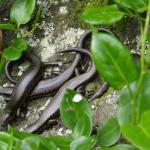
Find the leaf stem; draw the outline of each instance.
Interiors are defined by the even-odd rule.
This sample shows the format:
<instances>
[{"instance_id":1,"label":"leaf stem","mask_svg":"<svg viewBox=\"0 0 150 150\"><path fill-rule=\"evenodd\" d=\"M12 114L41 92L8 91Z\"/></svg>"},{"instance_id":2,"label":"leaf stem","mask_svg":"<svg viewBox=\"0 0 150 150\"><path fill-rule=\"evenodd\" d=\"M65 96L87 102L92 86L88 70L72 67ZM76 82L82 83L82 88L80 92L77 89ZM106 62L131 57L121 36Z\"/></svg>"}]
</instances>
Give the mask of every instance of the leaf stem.
<instances>
[{"instance_id":1,"label":"leaf stem","mask_svg":"<svg viewBox=\"0 0 150 150\"><path fill-rule=\"evenodd\" d=\"M23 37L31 36L39 26L38 20L39 22L41 15L42 6L40 5L38 9L37 13L35 17L34 23L32 25L32 29L30 31L23 35Z\"/></svg>"},{"instance_id":2,"label":"leaf stem","mask_svg":"<svg viewBox=\"0 0 150 150\"><path fill-rule=\"evenodd\" d=\"M12 30L16 30L16 26L12 24L0 24L0 29Z\"/></svg>"},{"instance_id":3,"label":"leaf stem","mask_svg":"<svg viewBox=\"0 0 150 150\"><path fill-rule=\"evenodd\" d=\"M136 104L139 102L136 102L137 96L141 89L143 83L145 71L145 63L144 59L145 55L145 43L147 35L148 29L150 18L150 1L149 3L147 13L145 24L144 28L143 25L141 21L139 21L140 23L141 29L140 27L141 31L141 60L140 58L141 70L140 76L137 86L137 88L134 95L133 96L131 100L132 114L133 123L136 124L139 122L139 117L136 107L137 109Z\"/></svg>"}]
</instances>

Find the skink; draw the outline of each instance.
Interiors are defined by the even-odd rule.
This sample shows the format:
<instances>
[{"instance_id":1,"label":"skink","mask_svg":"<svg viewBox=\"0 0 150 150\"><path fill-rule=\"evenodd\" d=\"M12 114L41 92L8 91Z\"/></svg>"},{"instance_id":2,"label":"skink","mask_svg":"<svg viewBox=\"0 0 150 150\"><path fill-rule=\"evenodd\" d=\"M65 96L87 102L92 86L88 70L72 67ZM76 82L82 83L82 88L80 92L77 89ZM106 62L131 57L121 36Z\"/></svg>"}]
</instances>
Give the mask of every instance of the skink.
<instances>
[{"instance_id":1,"label":"skink","mask_svg":"<svg viewBox=\"0 0 150 150\"><path fill-rule=\"evenodd\" d=\"M44 96L48 93L52 92L56 90L65 82L71 77L74 72L75 69L79 63L80 59L80 54L76 54L74 59L72 63L64 72L57 76L53 78L49 78L44 80L39 81L39 82L33 91L30 95L30 98L34 98L39 97L37 98ZM8 96L12 94L13 88L7 87L5 88L0 88L0 94L2 94Z\"/></svg>"},{"instance_id":2,"label":"skink","mask_svg":"<svg viewBox=\"0 0 150 150\"><path fill-rule=\"evenodd\" d=\"M95 76L96 70L95 66L92 61L92 66L90 70L89 71L78 76L71 79L62 86L54 97L52 102L50 102L46 108L42 113L39 119L31 125L23 130L30 132L35 132L39 130L48 120L53 119L57 115L59 111L60 103L67 89L74 89L85 82L87 82L94 74ZM79 48L72 48L72 50L71 49L68 51L72 51L76 52L85 54L91 57L89 52L86 50Z\"/></svg>"},{"instance_id":3,"label":"skink","mask_svg":"<svg viewBox=\"0 0 150 150\"><path fill-rule=\"evenodd\" d=\"M31 63L31 64L30 68L21 76L17 83L12 92L11 99L7 104L3 114L0 121L0 125L3 126L7 125L11 119L12 120L14 118L17 112L18 108L19 108L24 104L26 99L28 96L32 91L36 85L39 80L41 76L40 71L41 66L40 59L36 56L31 53L27 52L26 54L26 58L27 56Z\"/></svg>"}]
</instances>

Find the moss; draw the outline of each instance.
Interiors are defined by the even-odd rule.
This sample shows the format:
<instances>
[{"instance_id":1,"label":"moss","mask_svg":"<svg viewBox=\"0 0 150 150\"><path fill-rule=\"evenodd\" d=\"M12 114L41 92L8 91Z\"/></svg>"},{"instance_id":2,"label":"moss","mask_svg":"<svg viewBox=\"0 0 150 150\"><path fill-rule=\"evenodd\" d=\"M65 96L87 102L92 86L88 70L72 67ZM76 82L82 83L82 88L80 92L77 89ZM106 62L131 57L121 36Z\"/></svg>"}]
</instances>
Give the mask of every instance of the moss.
<instances>
[{"instance_id":1,"label":"moss","mask_svg":"<svg viewBox=\"0 0 150 150\"><path fill-rule=\"evenodd\" d=\"M109 95L114 91L110 86L109 88L105 94L101 97L96 99L95 101L95 105L98 106L106 100L108 95Z\"/></svg>"},{"instance_id":2,"label":"moss","mask_svg":"<svg viewBox=\"0 0 150 150\"><path fill-rule=\"evenodd\" d=\"M117 33L117 35L121 41L127 42L126 43L126 45L130 50L135 49L136 49L137 42L135 38L139 33L139 26L137 21L133 18L124 17L121 21L118 22L111 26L110 25L110 30L114 32L115 33Z\"/></svg>"},{"instance_id":3,"label":"moss","mask_svg":"<svg viewBox=\"0 0 150 150\"><path fill-rule=\"evenodd\" d=\"M109 0L70 0L68 6L68 20L69 20L67 24L69 26L85 28L90 28L89 24L84 23L80 18L84 11L86 9L90 7L95 7L100 6L102 7L110 5ZM135 49L136 41L133 42L131 41L136 38L135 37L139 32L138 23L132 18L130 18L124 17L122 20L112 25L105 26L101 26L99 27L104 27L109 29L110 30L115 32L122 41L126 41L126 39L127 39L133 43L126 44L131 49Z\"/></svg>"},{"instance_id":4,"label":"moss","mask_svg":"<svg viewBox=\"0 0 150 150\"><path fill-rule=\"evenodd\" d=\"M80 17L86 8L93 7L102 6L102 7L107 5L108 4L108 0L71 0L70 2L70 6L68 8L69 14L68 12L69 16L68 15L69 19L68 25L71 26L87 28L89 26L83 22L80 18Z\"/></svg>"}]
</instances>

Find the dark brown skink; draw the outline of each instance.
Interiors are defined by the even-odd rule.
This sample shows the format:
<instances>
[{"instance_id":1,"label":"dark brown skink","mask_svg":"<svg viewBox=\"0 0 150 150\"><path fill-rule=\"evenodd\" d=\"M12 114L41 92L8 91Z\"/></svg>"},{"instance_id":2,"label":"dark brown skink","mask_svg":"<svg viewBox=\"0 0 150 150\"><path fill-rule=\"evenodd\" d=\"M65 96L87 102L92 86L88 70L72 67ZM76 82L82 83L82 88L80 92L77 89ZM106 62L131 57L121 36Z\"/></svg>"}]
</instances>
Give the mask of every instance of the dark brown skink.
<instances>
[{"instance_id":1,"label":"dark brown skink","mask_svg":"<svg viewBox=\"0 0 150 150\"><path fill-rule=\"evenodd\" d=\"M7 104L3 114L0 121L0 125L3 126L7 125L11 119L12 120L14 118L17 112L18 108L19 108L24 104L26 99L28 96L32 91L36 85L37 83L40 79L41 75L40 71L41 65L40 60L37 56L32 54L32 53L27 52L26 55L30 61L31 62L31 66L29 68L20 78L17 83L12 92L11 99Z\"/></svg>"},{"instance_id":2,"label":"dark brown skink","mask_svg":"<svg viewBox=\"0 0 150 150\"><path fill-rule=\"evenodd\" d=\"M39 82L33 91L30 95L30 98L40 97L45 96L45 94L52 92L56 90L65 82L71 77L74 72L75 69L79 63L80 59L80 54L76 54L74 59L72 63L64 72L57 76L53 78L49 78L44 80L39 81ZM11 95L11 94L13 90L13 88L7 87L3 88L0 88L0 94L6 95L7 96Z\"/></svg>"},{"instance_id":3,"label":"dark brown skink","mask_svg":"<svg viewBox=\"0 0 150 150\"><path fill-rule=\"evenodd\" d=\"M21 60L25 58L22 57L21 59L14 61L8 61L5 65L5 75L8 80L13 83L16 84L18 81L12 77L11 73L14 65L17 64L18 64L23 61ZM48 66L58 66L56 67L61 66L64 64L68 63L69 62L65 62L63 63L59 61L55 61L57 62L40 62L42 63L42 67L41 65L42 69Z\"/></svg>"},{"instance_id":4,"label":"dark brown skink","mask_svg":"<svg viewBox=\"0 0 150 150\"><path fill-rule=\"evenodd\" d=\"M48 79L40 81L39 82L35 88L30 96L30 98L38 98L44 96L48 93L52 92L56 90L66 81L70 78L73 73L73 72L78 64L80 60L79 55L81 54L76 54L76 56L73 62L69 68L61 74L56 77L52 79ZM79 46L81 48L85 48L85 44L87 41L91 36L91 31L89 30L85 32L81 37L79 41L78 47ZM12 92L13 88L9 87L4 87L6 88L0 88L0 94L7 95L5 96L10 96ZM103 28L99 28L98 31L101 32L106 32L113 35L113 33L108 30ZM5 72L8 74L8 71ZM13 79L12 82L15 82ZM10 79L11 81L11 78Z\"/></svg>"},{"instance_id":5,"label":"dark brown skink","mask_svg":"<svg viewBox=\"0 0 150 150\"><path fill-rule=\"evenodd\" d=\"M57 117L54 115L57 115L59 110L60 104L61 101L67 89L73 89L77 88L77 87L85 82L86 82L95 75L96 71L95 65L92 62L92 66L91 69L87 72L71 79L62 86L54 97L52 102L50 102L46 108L42 113L39 119L30 126L24 129L26 131L31 132L35 132L39 130L46 122L54 117ZM91 57L89 52L86 50L79 48L72 48L72 50L70 49L69 51L74 51L76 52L85 54Z\"/></svg>"}]
</instances>

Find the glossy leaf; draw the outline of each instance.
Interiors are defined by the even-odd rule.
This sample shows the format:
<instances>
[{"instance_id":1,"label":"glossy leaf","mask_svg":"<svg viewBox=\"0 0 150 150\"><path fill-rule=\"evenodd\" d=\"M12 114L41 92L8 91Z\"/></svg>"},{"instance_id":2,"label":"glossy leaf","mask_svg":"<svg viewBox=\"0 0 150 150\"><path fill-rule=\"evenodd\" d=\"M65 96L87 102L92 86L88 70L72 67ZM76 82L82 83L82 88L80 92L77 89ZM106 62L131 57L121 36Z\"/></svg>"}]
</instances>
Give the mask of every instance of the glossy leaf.
<instances>
[{"instance_id":1,"label":"glossy leaf","mask_svg":"<svg viewBox=\"0 0 150 150\"><path fill-rule=\"evenodd\" d=\"M66 94L65 94L60 106L60 109L61 119L66 127L67 127L73 131L77 123L84 114L85 114L89 117L90 121L90 126L92 126L92 113L89 105L86 99L82 96L76 92L71 90L67 90Z\"/></svg>"},{"instance_id":2,"label":"glossy leaf","mask_svg":"<svg viewBox=\"0 0 150 150\"><path fill-rule=\"evenodd\" d=\"M121 89L123 86L128 85L133 81L137 79L138 75L137 67L132 57L129 52L129 50L120 43L116 38L104 33L100 33L94 32L92 38L92 52L94 61L97 69L100 75L115 89Z\"/></svg>"},{"instance_id":3,"label":"glossy leaf","mask_svg":"<svg viewBox=\"0 0 150 150\"><path fill-rule=\"evenodd\" d=\"M58 150L58 148L54 142L50 140L49 140L46 138L44 138L40 137L39 139L40 143L39 150L42 150L40 149L44 150L48 149L47 150L53 149L51 150Z\"/></svg>"},{"instance_id":4,"label":"glossy leaf","mask_svg":"<svg viewBox=\"0 0 150 150\"><path fill-rule=\"evenodd\" d=\"M10 48L6 48L4 51L4 57L8 60L13 61L19 59L21 56L22 52L20 51L14 47L9 47Z\"/></svg>"},{"instance_id":5,"label":"glossy leaf","mask_svg":"<svg viewBox=\"0 0 150 150\"><path fill-rule=\"evenodd\" d=\"M88 8L84 13L82 17L82 18L85 22L95 25L97 25L102 24L100 25L112 24L116 22L117 21L121 20L124 15L124 13L118 10L118 9L117 5L112 5L107 7L101 8L103 7L92 8Z\"/></svg>"},{"instance_id":6,"label":"glossy leaf","mask_svg":"<svg viewBox=\"0 0 150 150\"><path fill-rule=\"evenodd\" d=\"M12 24L0 24L0 29L15 30L16 30L16 26Z\"/></svg>"},{"instance_id":7,"label":"glossy leaf","mask_svg":"<svg viewBox=\"0 0 150 150\"><path fill-rule=\"evenodd\" d=\"M82 136L78 138L73 141L70 145L70 150L91 150L94 145L96 144L96 140L95 139L91 137Z\"/></svg>"},{"instance_id":8,"label":"glossy leaf","mask_svg":"<svg viewBox=\"0 0 150 150\"><path fill-rule=\"evenodd\" d=\"M33 134L26 132L21 132L15 129L10 126L8 126L8 133L11 135L13 135L13 137L17 138L21 140L22 140L28 137L33 136Z\"/></svg>"},{"instance_id":9,"label":"glossy leaf","mask_svg":"<svg viewBox=\"0 0 150 150\"><path fill-rule=\"evenodd\" d=\"M148 5L148 0L133 0L135 1L131 0L115 0L115 2L119 3L119 4L131 9L132 9L136 12L143 12L147 9Z\"/></svg>"},{"instance_id":10,"label":"glossy leaf","mask_svg":"<svg viewBox=\"0 0 150 150\"><path fill-rule=\"evenodd\" d=\"M138 122L140 121L141 117L145 111L146 111L150 110L150 98L149 100L150 94L150 74L149 72L144 75L144 79L143 83L141 87L141 89L138 94L138 96L136 100L136 105L137 103L136 110L137 116L136 118ZM131 113L131 106L130 102L131 98L130 94L127 88L124 88L121 93L121 95L119 101L118 113L118 118L120 126L122 126L126 124L128 124L132 122ZM135 89L137 86L137 82L135 82L130 85L133 94L134 92L135 94Z\"/></svg>"},{"instance_id":11,"label":"glossy leaf","mask_svg":"<svg viewBox=\"0 0 150 150\"><path fill-rule=\"evenodd\" d=\"M145 60L147 64L150 64L150 48L149 48L145 51L147 51L147 56L146 54Z\"/></svg>"},{"instance_id":12,"label":"glossy leaf","mask_svg":"<svg viewBox=\"0 0 150 150\"><path fill-rule=\"evenodd\" d=\"M23 51L27 50L28 46L26 41L24 39L20 38L17 38L13 40L11 46L10 47L5 49L4 52L4 57L8 60L13 61L19 59L21 56Z\"/></svg>"},{"instance_id":13,"label":"glossy leaf","mask_svg":"<svg viewBox=\"0 0 150 150\"><path fill-rule=\"evenodd\" d=\"M15 47L17 49L21 51L25 51L28 47L28 46L27 42L23 39L21 38L17 38L13 40L12 43L13 47Z\"/></svg>"},{"instance_id":14,"label":"glossy leaf","mask_svg":"<svg viewBox=\"0 0 150 150\"><path fill-rule=\"evenodd\" d=\"M147 35L147 40L150 44L150 32L148 32Z\"/></svg>"},{"instance_id":15,"label":"glossy leaf","mask_svg":"<svg viewBox=\"0 0 150 150\"><path fill-rule=\"evenodd\" d=\"M72 138L65 136L67 137L63 136L50 136L46 139L52 141L58 146L56 147L60 148L62 150L70 150L70 143L72 142Z\"/></svg>"},{"instance_id":16,"label":"glossy leaf","mask_svg":"<svg viewBox=\"0 0 150 150\"><path fill-rule=\"evenodd\" d=\"M73 136L75 138L77 138L81 136L90 136L90 135L92 131L92 126L90 118L84 113L83 114L79 120L78 121L74 129Z\"/></svg>"},{"instance_id":17,"label":"glossy leaf","mask_svg":"<svg viewBox=\"0 0 150 150\"><path fill-rule=\"evenodd\" d=\"M148 4L149 0L143 0L145 4L149 5Z\"/></svg>"},{"instance_id":18,"label":"glossy leaf","mask_svg":"<svg viewBox=\"0 0 150 150\"><path fill-rule=\"evenodd\" d=\"M0 150L7 150L8 144L4 143L5 142L0 141Z\"/></svg>"},{"instance_id":19,"label":"glossy leaf","mask_svg":"<svg viewBox=\"0 0 150 150\"><path fill-rule=\"evenodd\" d=\"M117 142L119 138L121 133L120 130L120 129L117 118L115 117L116 118L111 118L102 123L98 129L97 134L98 134L97 138L97 142L98 146L103 147L107 147L113 145Z\"/></svg>"},{"instance_id":20,"label":"glossy leaf","mask_svg":"<svg viewBox=\"0 0 150 150\"><path fill-rule=\"evenodd\" d=\"M119 99L119 103L117 115L118 117L119 125L122 126L126 124L128 124L132 122L131 112L131 108L130 101L131 103L130 99L131 101L131 96L127 87L126 87L122 89L120 98ZM133 92L135 91L136 83L133 83L132 86L129 87L131 88Z\"/></svg>"},{"instance_id":21,"label":"glossy leaf","mask_svg":"<svg viewBox=\"0 0 150 150\"><path fill-rule=\"evenodd\" d=\"M3 147L7 147L8 150L11 149L9 150L13 149L14 140L13 136L9 135L9 134L4 132L0 132L0 142L1 142Z\"/></svg>"},{"instance_id":22,"label":"glossy leaf","mask_svg":"<svg viewBox=\"0 0 150 150\"><path fill-rule=\"evenodd\" d=\"M49 141L45 141L47 140L43 138L39 136L40 137L36 136L32 136L34 137L30 137L26 138L23 140L22 141L18 146L17 144L17 149L15 150L40 150L42 149L47 150L54 149L52 150L57 150L57 147L56 146L53 142Z\"/></svg>"},{"instance_id":23,"label":"glossy leaf","mask_svg":"<svg viewBox=\"0 0 150 150\"><path fill-rule=\"evenodd\" d=\"M137 112L138 116L137 117L138 121L140 121L141 117L145 111L146 111L150 110L150 91L149 93L150 89L150 74L149 72L145 74L144 79L143 86L142 84L141 90L139 94L138 101Z\"/></svg>"},{"instance_id":24,"label":"glossy leaf","mask_svg":"<svg viewBox=\"0 0 150 150\"><path fill-rule=\"evenodd\" d=\"M136 148L131 145L125 144L119 144L111 147L98 149L99 150L138 150Z\"/></svg>"},{"instance_id":25,"label":"glossy leaf","mask_svg":"<svg viewBox=\"0 0 150 150\"><path fill-rule=\"evenodd\" d=\"M144 150L148 150L150 147L150 125L149 127L150 120L149 122L150 115L150 111L146 112L145 112L142 117L141 121L139 125L126 125L122 127L122 132L125 138L126 136L127 140L140 149Z\"/></svg>"},{"instance_id":26,"label":"glossy leaf","mask_svg":"<svg viewBox=\"0 0 150 150\"><path fill-rule=\"evenodd\" d=\"M150 125L149 127L150 123L150 111L146 111L142 116L140 123L140 125L139 125L146 134L149 135L150 138Z\"/></svg>"},{"instance_id":27,"label":"glossy leaf","mask_svg":"<svg viewBox=\"0 0 150 150\"><path fill-rule=\"evenodd\" d=\"M17 23L19 27L20 24L26 24L30 19L34 9L35 5L35 0L15 0L11 9L10 16L11 20Z\"/></svg>"}]
</instances>

